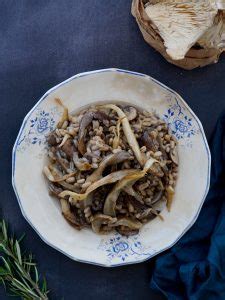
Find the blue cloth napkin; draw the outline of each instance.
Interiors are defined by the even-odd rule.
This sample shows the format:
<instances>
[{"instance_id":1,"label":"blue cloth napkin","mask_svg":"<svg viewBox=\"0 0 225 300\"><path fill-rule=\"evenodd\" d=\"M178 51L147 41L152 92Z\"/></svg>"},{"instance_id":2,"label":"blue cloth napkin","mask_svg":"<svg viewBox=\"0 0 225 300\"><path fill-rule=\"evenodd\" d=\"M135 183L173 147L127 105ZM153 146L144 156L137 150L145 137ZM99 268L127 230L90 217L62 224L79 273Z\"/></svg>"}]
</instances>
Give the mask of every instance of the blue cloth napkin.
<instances>
[{"instance_id":1,"label":"blue cloth napkin","mask_svg":"<svg viewBox=\"0 0 225 300\"><path fill-rule=\"evenodd\" d=\"M170 300L179 300L183 299L198 300L225 300L225 111L219 119L210 144L212 157L211 183L209 192L200 214L195 224L181 239L177 244L164 254L156 258L156 262L151 281L151 288L164 294Z\"/></svg>"}]
</instances>

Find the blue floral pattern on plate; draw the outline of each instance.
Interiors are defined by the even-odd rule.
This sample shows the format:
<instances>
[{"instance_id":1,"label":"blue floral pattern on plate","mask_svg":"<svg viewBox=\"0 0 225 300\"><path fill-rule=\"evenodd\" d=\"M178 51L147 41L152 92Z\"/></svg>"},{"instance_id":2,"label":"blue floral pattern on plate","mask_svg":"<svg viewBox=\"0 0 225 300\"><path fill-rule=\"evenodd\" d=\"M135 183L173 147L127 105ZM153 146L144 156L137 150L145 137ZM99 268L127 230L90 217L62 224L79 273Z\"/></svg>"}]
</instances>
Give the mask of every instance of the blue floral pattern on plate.
<instances>
[{"instance_id":1,"label":"blue floral pattern on plate","mask_svg":"<svg viewBox=\"0 0 225 300\"><path fill-rule=\"evenodd\" d=\"M170 129L172 134L179 140L180 140L184 142L186 146L191 147L192 145L190 138L196 134L197 132L193 124L193 120L185 113L185 108L181 107L181 106L176 98L171 99L169 98L168 97L169 107L163 116L164 121L165 121Z\"/></svg>"},{"instance_id":2,"label":"blue floral pattern on plate","mask_svg":"<svg viewBox=\"0 0 225 300\"><path fill-rule=\"evenodd\" d=\"M47 112L47 111L40 108L36 109L34 117L33 114L30 120L28 120L29 127L27 127L27 129L21 137L17 144L18 146L18 150L23 152L26 148L32 145L34 145L43 146L45 149L46 143L46 136L55 128L56 122L55 120L57 116L59 116L60 112L58 111L57 107L54 107L54 108Z\"/></svg>"},{"instance_id":3,"label":"blue floral pattern on plate","mask_svg":"<svg viewBox=\"0 0 225 300\"><path fill-rule=\"evenodd\" d=\"M123 262L127 260L132 257L139 258L144 258L154 254L155 250L154 249L149 247L145 247L139 240L139 235L131 236L127 238L127 237L122 236L118 233L115 233L113 237L109 238L105 237L107 238L102 239L98 247L98 249L103 251L107 258L108 263L111 263L113 261L121 261Z\"/></svg>"}]
</instances>

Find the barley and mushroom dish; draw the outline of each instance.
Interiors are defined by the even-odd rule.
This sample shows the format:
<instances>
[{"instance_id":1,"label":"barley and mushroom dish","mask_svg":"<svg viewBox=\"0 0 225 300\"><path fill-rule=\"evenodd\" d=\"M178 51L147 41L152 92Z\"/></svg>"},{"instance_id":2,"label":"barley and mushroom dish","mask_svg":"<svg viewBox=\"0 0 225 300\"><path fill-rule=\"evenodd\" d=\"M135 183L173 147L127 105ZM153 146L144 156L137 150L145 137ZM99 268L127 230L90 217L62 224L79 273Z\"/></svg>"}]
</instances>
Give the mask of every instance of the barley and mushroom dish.
<instances>
[{"instance_id":1,"label":"barley and mushroom dish","mask_svg":"<svg viewBox=\"0 0 225 300\"><path fill-rule=\"evenodd\" d=\"M55 99L64 110L56 129L47 137L48 145L48 162L43 171L48 180L50 193L59 199L63 215L69 223L78 229L90 226L95 233L106 233L116 230L121 234L128 236L137 233L142 226L156 217L163 219L159 212L166 206L170 212L178 171L178 157L175 138L169 133L167 125L154 113L145 111L133 106L125 104L108 104L94 105L87 107L75 114L70 114L60 100Z\"/></svg>"}]
</instances>

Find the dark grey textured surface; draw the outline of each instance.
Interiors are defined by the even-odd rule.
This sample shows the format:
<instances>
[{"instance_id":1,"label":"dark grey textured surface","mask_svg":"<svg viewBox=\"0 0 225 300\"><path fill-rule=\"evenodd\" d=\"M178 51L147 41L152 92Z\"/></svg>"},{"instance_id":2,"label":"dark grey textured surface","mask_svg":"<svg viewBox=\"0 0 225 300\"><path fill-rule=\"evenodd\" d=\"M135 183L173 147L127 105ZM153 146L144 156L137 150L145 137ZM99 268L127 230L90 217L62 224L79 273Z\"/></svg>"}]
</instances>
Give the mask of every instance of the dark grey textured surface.
<instances>
[{"instance_id":1,"label":"dark grey textured surface","mask_svg":"<svg viewBox=\"0 0 225 300\"><path fill-rule=\"evenodd\" d=\"M0 121L1 127L0 142L1 214L6 218L17 233L26 232L27 236L25 247L34 252L39 263L41 271L45 272L49 283L52 299L60 299L64 296L64 300L83 299L164 299L150 292L148 285L154 260L137 265L108 269L76 263L44 244L23 218L20 211L11 186L11 151L23 118L46 90L69 77L79 72L109 67L117 67L145 73L154 77L179 92L199 117L203 124L207 137L209 137L221 110L225 108L225 97L223 92L225 88L225 60L223 56L219 64L192 71L184 71L167 63L164 59L144 42L136 24L130 13L131 0L48 0L22 0L16 1L0 0L0 106L1 116ZM0 299L7 299L4 290L0 288Z\"/></svg>"}]
</instances>

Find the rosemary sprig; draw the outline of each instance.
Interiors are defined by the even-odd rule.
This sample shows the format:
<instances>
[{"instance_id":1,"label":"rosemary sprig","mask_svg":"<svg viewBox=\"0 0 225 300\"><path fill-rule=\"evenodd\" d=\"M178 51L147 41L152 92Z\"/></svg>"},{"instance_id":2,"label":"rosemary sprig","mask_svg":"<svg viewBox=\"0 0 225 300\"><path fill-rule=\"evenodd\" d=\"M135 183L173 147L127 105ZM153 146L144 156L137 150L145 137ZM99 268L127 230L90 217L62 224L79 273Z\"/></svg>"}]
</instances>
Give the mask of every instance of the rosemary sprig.
<instances>
[{"instance_id":1,"label":"rosemary sprig","mask_svg":"<svg viewBox=\"0 0 225 300\"><path fill-rule=\"evenodd\" d=\"M3 285L9 290L12 296L18 296L26 300L47 300L49 299L47 295L48 294L47 285L45 278L41 279L36 266L36 263L34 262L32 254L26 255L23 253L21 253L20 243L24 236L22 236L18 241L14 236L9 236L8 229L6 225L4 220L0 220L0 257L2 261L0 265L0 280Z\"/></svg>"}]
</instances>

